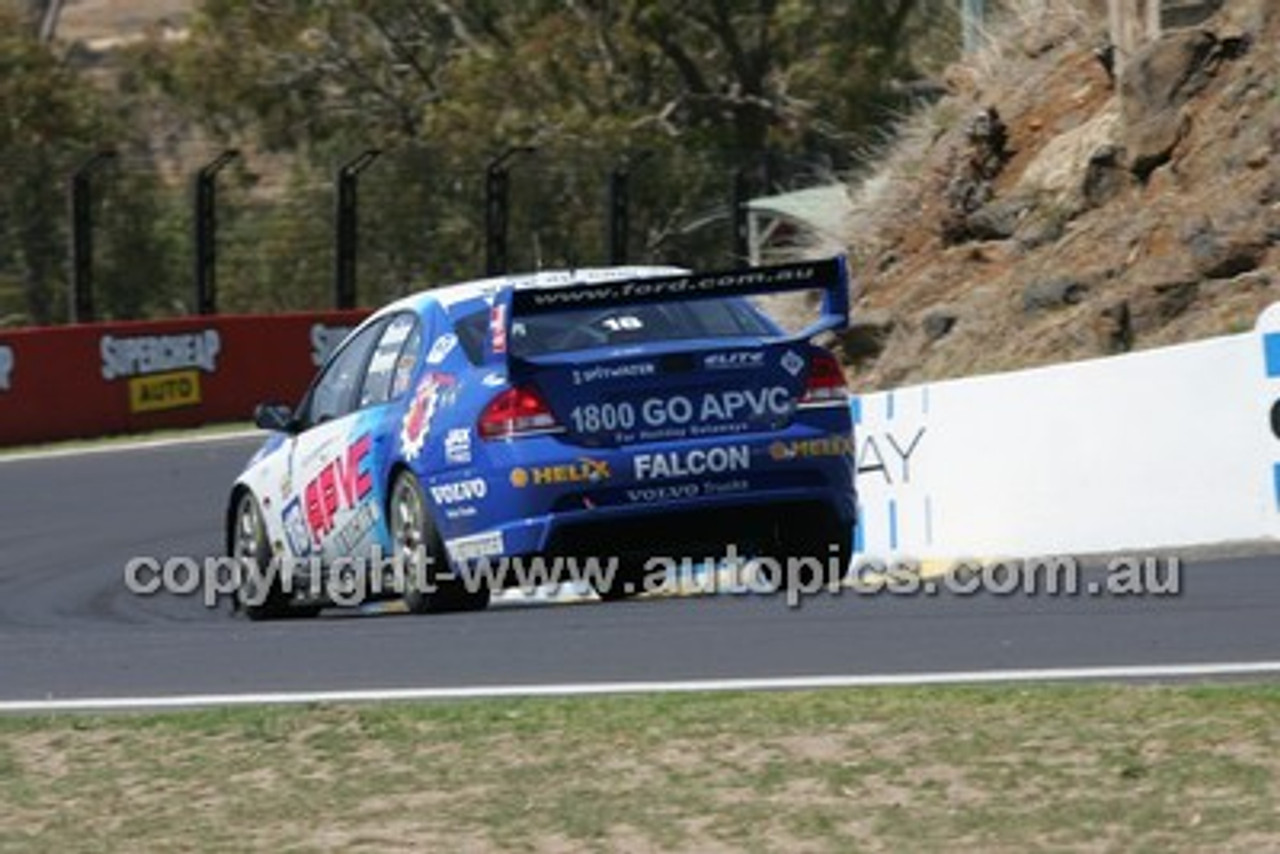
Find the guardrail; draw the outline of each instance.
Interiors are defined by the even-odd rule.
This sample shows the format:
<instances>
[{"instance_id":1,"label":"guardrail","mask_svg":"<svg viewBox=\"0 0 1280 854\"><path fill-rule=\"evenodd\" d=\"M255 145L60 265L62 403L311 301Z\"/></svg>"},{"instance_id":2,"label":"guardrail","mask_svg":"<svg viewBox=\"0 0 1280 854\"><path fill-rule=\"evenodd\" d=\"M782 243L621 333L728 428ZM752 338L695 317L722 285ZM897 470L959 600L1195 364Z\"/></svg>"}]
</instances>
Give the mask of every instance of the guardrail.
<instances>
[{"instance_id":1,"label":"guardrail","mask_svg":"<svg viewBox=\"0 0 1280 854\"><path fill-rule=\"evenodd\" d=\"M146 322L107 323L0 331L0 446L190 426L249 418L255 405L265 400L297 401L328 352L368 313L363 311L324 312L267 316L222 316Z\"/></svg>"},{"instance_id":2,"label":"guardrail","mask_svg":"<svg viewBox=\"0 0 1280 854\"><path fill-rule=\"evenodd\" d=\"M861 396L851 401L857 425L861 516L855 550L869 557L935 559L1047 556L1280 538L1280 306L1278 302L1261 315L1254 331L1180 346L1012 373L934 383Z\"/></svg>"}]
</instances>

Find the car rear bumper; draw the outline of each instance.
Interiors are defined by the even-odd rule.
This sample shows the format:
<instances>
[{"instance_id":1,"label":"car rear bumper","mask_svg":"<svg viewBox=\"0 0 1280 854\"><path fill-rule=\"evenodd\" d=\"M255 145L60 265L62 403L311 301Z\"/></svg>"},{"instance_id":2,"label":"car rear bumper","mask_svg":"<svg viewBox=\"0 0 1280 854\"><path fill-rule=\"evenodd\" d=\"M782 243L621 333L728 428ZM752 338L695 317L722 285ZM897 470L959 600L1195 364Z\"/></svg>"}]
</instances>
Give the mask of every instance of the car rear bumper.
<instances>
[{"instance_id":1,"label":"car rear bumper","mask_svg":"<svg viewBox=\"0 0 1280 854\"><path fill-rule=\"evenodd\" d=\"M483 486L464 495L447 485L462 473L446 473L431 481L430 495L454 502L436 507L441 529L453 559L594 551L625 547L658 553L663 549L741 542L788 519L826 517L830 526L851 530L856 518L854 441L846 407L806 414L806 420L779 431L604 448L576 447L551 436L485 444L471 483L475 487L483 471ZM714 536L697 537L700 528Z\"/></svg>"},{"instance_id":2,"label":"car rear bumper","mask_svg":"<svg viewBox=\"0 0 1280 854\"><path fill-rule=\"evenodd\" d=\"M552 514L503 530L509 555L541 553L609 557L643 553L648 556L698 560L721 558L730 543L741 553L754 553L766 547L795 520L822 517L832 525L851 529L856 520L851 496L819 496L804 490L781 490L772 492L686 500L648 507L623 507Z\"/></svg>"}]
</instances>

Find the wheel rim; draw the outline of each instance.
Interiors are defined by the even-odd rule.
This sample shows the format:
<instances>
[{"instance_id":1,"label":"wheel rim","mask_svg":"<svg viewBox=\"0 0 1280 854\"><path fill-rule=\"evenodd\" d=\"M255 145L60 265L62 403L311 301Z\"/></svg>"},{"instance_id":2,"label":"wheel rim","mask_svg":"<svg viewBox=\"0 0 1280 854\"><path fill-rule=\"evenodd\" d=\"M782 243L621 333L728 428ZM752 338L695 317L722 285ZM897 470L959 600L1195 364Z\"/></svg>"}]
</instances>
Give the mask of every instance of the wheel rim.
<instances>
[{"instance_id":1,"label":"wheel rim","mask_svg":"<svg viewBox=\"0 0 1280 854\"><path fill-rule=\"evenodd\" d=\"M405 566L413 566L412 561L416 559L418 550L424 544L424 516L420 494L406 476L397 480L392 499L391 530L398 556L405 562Z\"/></svg>"},{"instance_id":2,"label":"wheel rim","mask_svg":"<svg viewBox=\"0 0 1280 854\"><path fill-rule=\"evenodd\" d=\"M261 554L261 519L254 500L251 494L245 493L241 497L237 506L235 526L232 548L232 556L239 565L239 581L230 599L233 611L245 607L248 579L255 577L248 567L244 566L244 562L260 560Z\"/></svg>"},{"instance_id":3,"label":"wheel rim","mask_svg":"<svg viewBox=\"0 0 1280 854\"><path fill-rule=\"evenodd\" d=\"M234 548L234 558L258 558L258 547L261 540L259 517L255 506L252 497L246 494L241 499L237 515L236 534Z\"/></svg>"}]
</instances>

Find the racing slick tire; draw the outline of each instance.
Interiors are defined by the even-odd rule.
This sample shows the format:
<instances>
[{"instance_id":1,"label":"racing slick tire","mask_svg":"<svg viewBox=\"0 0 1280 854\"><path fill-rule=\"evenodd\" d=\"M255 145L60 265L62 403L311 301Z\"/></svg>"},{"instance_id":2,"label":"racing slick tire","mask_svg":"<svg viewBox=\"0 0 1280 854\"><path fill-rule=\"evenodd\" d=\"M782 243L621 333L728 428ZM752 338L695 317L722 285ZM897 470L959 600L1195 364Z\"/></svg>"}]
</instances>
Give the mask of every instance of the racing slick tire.
<instances>
[{"instance_id":1,"label":"racing slick tire","mask_svg":"<svg viewBox=\"0 0 1280 854\"><path fill-rule=\"evenodd\" d=\"M788 520L781 524L775 535L776 546L761 564L757 571L766 588L780 593L796 589L818 592L833 589L846 577L852 556L852 533L849 527L829 519L819 517Z\"/></svg>"},{"instance_id":2,"label":"racing slick tire","mask_svg":"<svg viewBox=\"0 0 1280 854\"><path fill-rule=\"evenodd\" d=\"M314 605L298 606L291 605L288 594L283 590L279 573L273 566L273 553L266 532L258 502L250 490L243 489L236 500L228 538L230 556L235 559L252 561L258 570L258 578L266 571L269 577L267 591L252 590L249 572L242 576L232 599L233 610L243 614L251 621L291 618L305 618L317 616L322 608Z\"/></svg>"},{"instance_id":3,"label":"racing slick tire","mask_svg":"<svg viewBox=\"0 0 1280 854\"><path fill-rule=\"evenodd\" d=\"M591 578L591 586L602 602L616 602L659 589L665 578L665 573L661 570L645 571L643 559L621 563L609 578Z\"/></svg>"},{"instance_id":4,"label":"racing slick tire","mask_svg":"<svg viewBox=\"0 0 1280 854\"><path fill-rule=\"evenodd\" d=\"M440 613L484 610L490 602L491 592L487 585L480 585L474 590L468 588L463 580L449 574L450 563L443 542L427 510L426 499L418 479L410 470L400 470L395 477L389 495L388 518L393 547L404 568L404 585L403 600L409 612L415 614ZM419 582L428 578L434 582L425 589Z\"/></svg>"}]
</instances>

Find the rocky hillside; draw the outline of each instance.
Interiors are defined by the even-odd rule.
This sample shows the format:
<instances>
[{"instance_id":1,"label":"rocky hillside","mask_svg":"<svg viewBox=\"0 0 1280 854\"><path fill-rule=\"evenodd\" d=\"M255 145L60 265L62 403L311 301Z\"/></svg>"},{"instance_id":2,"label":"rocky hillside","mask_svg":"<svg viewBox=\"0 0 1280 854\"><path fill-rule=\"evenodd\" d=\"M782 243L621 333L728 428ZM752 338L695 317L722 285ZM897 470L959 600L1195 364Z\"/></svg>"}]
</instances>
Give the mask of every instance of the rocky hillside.
<instances>
[{"instance_id":1,"label":"rocky hillside","mask_svg":"<svg viewBox=\"0 0 1280 854\"><path fill-rule=\"evenodd\" d=\"M150 32L177 29L185 25L195 5L195 0L84 0L65 0L60 13L56 32L59 39L68 44L78 42L91 51L101 51L142 38Z\"/></svg>"},{"instance_id":2,"label":"rocky hillside","mask_svg":"<svg viewBox=\"0 0 1280 854\"><path fill-rule=\"evenodd\" d=\"M1105 355L1249 329L1261 308L1280 298L1280 6L1275 0L1229 0L1220 12L1198 27L1169 30L1125 60L1116 82L1117 57L1106 46L1105 17L1086 0L1041 0L998 32L988 52L946 74L947 96L906 121L899 139L855 193L857 213L849 241L858 269L854 328L842 340L856 388L867 389Z\"/></svg>"}]
</instances>

